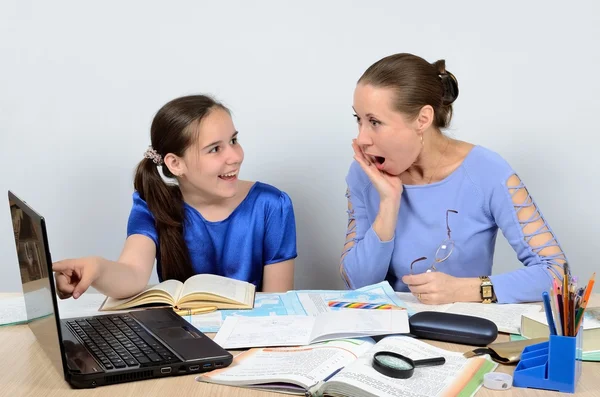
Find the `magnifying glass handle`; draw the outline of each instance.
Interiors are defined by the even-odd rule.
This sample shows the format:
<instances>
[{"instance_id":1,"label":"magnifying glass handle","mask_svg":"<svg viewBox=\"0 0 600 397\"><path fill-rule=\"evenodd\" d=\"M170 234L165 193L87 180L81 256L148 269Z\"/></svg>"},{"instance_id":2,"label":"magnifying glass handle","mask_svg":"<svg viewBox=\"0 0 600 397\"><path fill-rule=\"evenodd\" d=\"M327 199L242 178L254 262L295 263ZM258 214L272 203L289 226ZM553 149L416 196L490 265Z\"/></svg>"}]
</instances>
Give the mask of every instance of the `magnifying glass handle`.
<instances>
[{"instance_id":1,"label":"magnifying glass handle","mask_svg":"<svg viewBox=\"0 0 600 397\"><path fill-rule=\"evenodd\" d=\"M432 358L417 360L413 361L413 363L415 367L420 366L426 366L443 365L446 361L444 357L434 357L436 358Z\"/></svg>"}]
</instances>

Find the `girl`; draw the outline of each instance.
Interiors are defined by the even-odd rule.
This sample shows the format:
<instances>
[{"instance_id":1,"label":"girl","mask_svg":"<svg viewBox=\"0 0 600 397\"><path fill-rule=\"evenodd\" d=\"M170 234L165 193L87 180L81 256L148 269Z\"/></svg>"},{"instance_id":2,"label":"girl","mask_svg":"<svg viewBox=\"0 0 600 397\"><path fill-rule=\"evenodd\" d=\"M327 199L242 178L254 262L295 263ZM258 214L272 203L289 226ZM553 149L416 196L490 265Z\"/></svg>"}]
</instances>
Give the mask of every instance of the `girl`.
<instances>
[{"instance_id":1,"label":"girl","mask_svg":"<svg viewBox=\"0 0 600 397\"><path fill-rule=\"evenodd\" d=\"M281 292L293 289L294 260L297 255L295 221L292 203L287 194L268 184L239 180L238 177L244 156L229 110L222 104L207 96L196 95L174 99L162 107L155 116L151 128L151 145L137 167L134 184L133 204L129 218L125 245L117 262L96 256L63 260L53 264L59 296L77 298L91 285L103 294L117 299L131 296L142 291L147 285L156 258L159 280L176 279L183 281L197 273L210 273L251 282L260 290L267 292ZM172 182L167 184L159 173L160 167L164 176Z\"/></svg>"}]
</instances>

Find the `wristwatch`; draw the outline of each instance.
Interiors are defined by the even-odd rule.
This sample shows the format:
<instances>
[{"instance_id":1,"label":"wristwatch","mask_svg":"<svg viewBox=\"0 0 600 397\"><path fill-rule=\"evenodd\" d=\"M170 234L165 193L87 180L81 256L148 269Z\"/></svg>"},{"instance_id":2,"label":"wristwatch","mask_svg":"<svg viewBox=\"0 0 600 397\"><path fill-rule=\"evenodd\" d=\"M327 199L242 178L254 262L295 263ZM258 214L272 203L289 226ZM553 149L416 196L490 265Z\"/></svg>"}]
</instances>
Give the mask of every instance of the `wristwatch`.
<instances>
[{"instance_id":1,"label":"wristwatch","mask_svg":"<svg viewBox=\"0 0 600 397\"><path fill-rule=\"evenodd\" d=\"M480 277L481 282L480 291L482 303L491 303L497 301L494 293L493 285L489 277L485 276Z\"/></svg>"}]
</instances>

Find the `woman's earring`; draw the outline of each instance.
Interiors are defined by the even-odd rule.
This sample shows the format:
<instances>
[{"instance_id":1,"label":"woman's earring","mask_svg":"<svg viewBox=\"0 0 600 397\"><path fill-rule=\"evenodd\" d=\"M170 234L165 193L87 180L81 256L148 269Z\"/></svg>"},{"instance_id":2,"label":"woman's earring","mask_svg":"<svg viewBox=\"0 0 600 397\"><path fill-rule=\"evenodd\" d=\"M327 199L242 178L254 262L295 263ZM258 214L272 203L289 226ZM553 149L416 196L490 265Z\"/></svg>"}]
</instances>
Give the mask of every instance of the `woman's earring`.
<instances>
[{"instance_id":1,"label":"woman's earring","mask_svg":"<svg viewBox=\"0 0 600 397\"><path fill-rule=\"evenodd\" d=\"M420 134L420 137L421 141L423 147L424 145L423 134Z\"/></svg>"}]
</instances>

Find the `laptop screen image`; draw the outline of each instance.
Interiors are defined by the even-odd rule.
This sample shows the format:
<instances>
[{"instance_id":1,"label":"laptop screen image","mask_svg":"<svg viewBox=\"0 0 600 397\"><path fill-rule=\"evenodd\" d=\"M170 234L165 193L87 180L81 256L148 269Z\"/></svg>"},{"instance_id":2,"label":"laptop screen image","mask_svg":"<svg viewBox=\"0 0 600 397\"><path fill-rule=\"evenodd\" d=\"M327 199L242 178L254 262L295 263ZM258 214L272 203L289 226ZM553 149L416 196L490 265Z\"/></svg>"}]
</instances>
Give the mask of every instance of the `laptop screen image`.
<instances>
[{"instance_id":1,"label":"laptop screen image","mask_svg":"<svg viewBox=\"0 0 600 397\"><path fill-rule=\"evenodd\" d=\"M49 359L60 374L64 374L67 368L62 349L59 316L53 274L51 270L51 261L46 234L44 219L10 191L8 197L19 269L28 322L29 327L41 345Z\"/></svg>"}]
</instances>

